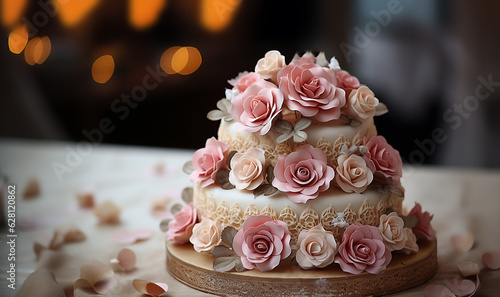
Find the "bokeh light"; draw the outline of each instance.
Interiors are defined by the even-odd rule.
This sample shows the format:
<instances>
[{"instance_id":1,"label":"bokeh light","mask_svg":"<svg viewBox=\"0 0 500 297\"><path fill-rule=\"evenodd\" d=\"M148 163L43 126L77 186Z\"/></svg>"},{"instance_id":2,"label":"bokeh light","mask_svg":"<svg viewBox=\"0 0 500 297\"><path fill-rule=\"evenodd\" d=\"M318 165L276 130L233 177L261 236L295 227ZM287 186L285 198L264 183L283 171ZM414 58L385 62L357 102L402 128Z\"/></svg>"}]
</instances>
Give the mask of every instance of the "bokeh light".
<instances>
[{"instance_id":1,"label":"bokeh light","mask_svg":"<svg viewBox=\"0 0 500 297\"><path fill-rule=\"evenodd\" d=\"M24 50L28 41L28 31L26 26L24 25L19 25L9 34L8 41L9 48L12 53L19 54Z\"/></svg>"},{"instance_id":2,"label":"bokeh light","mask_svg":"<svg viewBox=\"0 0 500 297\"><path fill-rule=\"evenodd\" d=\"M48 57L51 51L51 43L49 37L45 36L41 37L37 44L35 44L34 53L33 52L34 61L38 64L42 64Z\"/></svg>"},{"instance_id":3,"label":"bokeh light","mask_svg":"<svg viewBox=\"0 0 500 297\"><path fill-rule=\"evenodd\" d=\"M194 47L183 47L175 46L166 50L162 55L160 63L161 67L165 72L169 74L173 74L178 73L184 75L188 75L192 73L198 69L201 65L202 59L200 52Z\"/></svg>"},{"instance_id":4,"label":"bokeh light","mask_svg":"<svg viewBox=\"0 0 500 297\"><path fill-rule=\"evenodd\" d=\"M16 25L19 21L23 14L27 6L28 0L1 0L1 12L2 24L6 27L12 27Z\"/></svg>"},{"instance_id":5,"label":"bokeh light","mask_svg":"<svg viewBox=\"0 0 500 297\"><path fill-rule=\"evenodd\" d=\"M37 46L37 45L40 41L40 39L39 37L35 37L31 39L26 46L24 53L25 53L25 58L26 62L30 65L34 65L36 63L35 56L35 50Z\"/></svg>"},{"instance_id":6,"label":"bokeh light","mask_svg":"<svg viewBox=\"0 0 500 297\"><path fill-rule=\"evenodd\" d=\"M175 74L176 72L172 67L172 59L174 55L181 47L177 46L175 46L168 49L163 53L160 61L160 65L163 70L164 71L169 74Z\"/></svg>"},{"instance_id":7,"label":"bokeh light","mask_svg":"<svg viewBox=\"0 0 500 297\"><path fill-rule=\"evenodd\" d=\"M167 1L165 0L129 0L128 10L128 14L129 24L136 29L141 30L146 29L153 25L158 19L166 5Z\"/></svg>"},{"instance_id":8,"label":"bokeh light","mask_svg":"<svg viewBox=\"0 0 500 297\"><path fill-rule=\"evenodd\" d=\"M54 3L58 8L60 19L63 24L68 27L72 27L78 24L89 14L96 8L100 1L98 0L63 0L65 1L58 0L54 0Z\"/></svg>"},{"instance_id":9,"label":"bokeh light","mask_svg":"<svg viewBox=\"0 0 500 297\"><path fill-rule=\"evenodd\" d=\"M239 6L241 1L242 0L202 0L201 7L201 22L203 26L207 29L211 31L220 31L228 26L233 18L234 14Z\"/></svg>"},{"instance_id":10,"label":"bokeh light","mask_svg":"<svg viewBox=\"0 0 500 297\"><path fill-rule=\"evenodd\" d=\"M174 56L172 62L172 68L176 69L176 67L174 67L174 61L177 57L177 53L181 52L181 50L183 51L182 55L186 55L186 62L182 68L178 70L176 70L179 74L186 75L190 74L194 72L200 67L202 60L200 52L196 48L192 47L186 47L179 49L175 55ZM181 56L180 59L184 59ZM179 65L182 63L178 63Z\"/></svg>"},{"instance_id":11,"label":"bokeh light","mask_svg":"<svg viewBox=\"0 0 500 297\"><path fill-rule=\"evenodd\" d=\"M94 80L95 81L102 84L106 83L111 77L113 75L115 67L115 63L113 57L110 55L104 55L100 57L93 63L92 70L92 76Z\"/></svg>"}]
</instances>

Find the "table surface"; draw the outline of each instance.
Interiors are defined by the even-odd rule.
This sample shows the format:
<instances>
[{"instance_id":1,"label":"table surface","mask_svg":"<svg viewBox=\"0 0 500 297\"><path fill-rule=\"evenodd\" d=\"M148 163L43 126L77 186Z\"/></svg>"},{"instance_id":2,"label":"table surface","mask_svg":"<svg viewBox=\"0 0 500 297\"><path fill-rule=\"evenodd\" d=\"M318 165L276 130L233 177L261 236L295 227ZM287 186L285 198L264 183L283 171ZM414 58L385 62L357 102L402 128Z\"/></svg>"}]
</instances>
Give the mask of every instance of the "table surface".
<instances>
[{"instance_id":1,"label":"table surface","mask_svg":"<svg viewBox=\"0 0 500 297\"><path fill-rule=\"evenodd\" d=\"M72 291L74 281L79 278L81 265L90 263L95 260L106 263L117 255L118 251L125 247L132 249L137 255L136 269L131 272L114 274L119 283L105 296L142 296L131 287L133 278L168 283L170 296L210 296L185 286L174 279L166 272L165 235L159 229L159 223L166 214L153 213L153 203L164 200L166 205L174 205L179 198L184 187L191 186L188 176L182 172L182 165L191 158L193 151L185 150L86 144L3 139L0 143L0 169L10 183L17 184L16 243L16 290L7 287L8 247L6 243L7 229L2 229L0 255L0 296L13 296L16 291L40 293L40 288L25 280L35 270L47 273L45 269L53 273L57 282L69 295ZM427 283L442 284L445 279L459 278L457 264L466 261L479 261L484 252L500 249L500 170L423 167L410 168L406 166L402 182L406 190L404 205L411 208L417 200L424 209L434 214L433 225L437 232L439 268L437 275ZM111 200L121 208L120 223L115 225L101 225L92 210L79 208L76 196L78 192L88 187L94 187L96 204ZM66 244L57 250L45 250L37 261L32 245L36 242L46 246L56 228L72 223L88 236L84 242ZM129 245L116 244L112 237L118 230L133 230L139 228L148 228L154 231L153 236L147 240ZM480 273L481 287L475 296L498 296L500 270L493 271L484 269ZM472 231L475 237L474 247L469 252L461 253L455 250L450 242L451 235ZM26 200L21 194L29 180L34 178L38 180L41 186L40 196ZM424 296L425 284L392 296ZM156 168L164 168L160 173Z\"/></svg>"}]
</instances>

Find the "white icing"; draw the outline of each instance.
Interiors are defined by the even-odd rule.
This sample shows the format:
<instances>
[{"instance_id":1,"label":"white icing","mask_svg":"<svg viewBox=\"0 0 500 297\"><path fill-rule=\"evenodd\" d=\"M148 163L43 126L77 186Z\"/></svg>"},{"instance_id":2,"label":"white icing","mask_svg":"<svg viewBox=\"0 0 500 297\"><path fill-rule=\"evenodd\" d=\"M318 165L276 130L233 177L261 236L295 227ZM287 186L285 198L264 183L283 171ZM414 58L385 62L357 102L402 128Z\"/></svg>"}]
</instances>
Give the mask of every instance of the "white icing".
<instances>
[{"instance_id":1,"label":"white icing","mask_svg":"<svg viewBox=\"0 0 500 297\"><path fill-rule=\"evenodd\" d=\"M373 190L368 190L360 194L352 193L346 193L340 189L336 188L332 188L320 194L317 198L307 201L307 203L295 203L288 199L287 193L279 192L272 196L261 196L254 198L253 192L247 191L242 191L234 189L230 190L225 190L217 186L211 186L204 189L206 197L212 197L218 205L223 202L230 206L236 203L244 210L248 205L253 204L259 209L262 209L269 205L274 209L279 212L287 206L299 214L303 212L306 208L310 207L320 214L325 209L331 206L339 213L349 206L356 211L361 207L365 199L374 206L382 199L385 199L390 195Z\"/></svg>"},{"instance_id":2,"label":"white icing","mask_svg":"<svg viewBox=\"0 0 500 297\"><path fill-rule=\"evenodd\" d=\"M314 123L304 130L308 134L307 142L311 144L316 144L321 137L323 137L327 140L333 143L341 136L346 137L349 141L353 140L356 135L366 135L369 129L373 129L374 125L373 117L367 120L362 122L359 126L353 127L340 121L333 121L325 123ZM235 121L227 122L223 120L220 125L219 136L220 137L222 133L229 135L233 138L241 137L242 139L246 139L252 136L258 139L259 143L273 145L274 147L276 138L281 135L272 129L265 135L261 135L258 133L254 133L239 129L237 126Z\"/></svg>"}]
</instances>

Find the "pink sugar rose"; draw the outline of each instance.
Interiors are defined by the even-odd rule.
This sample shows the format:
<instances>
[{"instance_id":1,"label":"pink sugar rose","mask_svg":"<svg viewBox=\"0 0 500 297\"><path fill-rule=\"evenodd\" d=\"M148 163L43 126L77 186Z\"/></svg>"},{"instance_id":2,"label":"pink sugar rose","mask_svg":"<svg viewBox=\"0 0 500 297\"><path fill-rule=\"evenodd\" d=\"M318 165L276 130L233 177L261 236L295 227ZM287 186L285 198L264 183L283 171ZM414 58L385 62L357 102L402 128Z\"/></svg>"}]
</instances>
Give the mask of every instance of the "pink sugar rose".
<instances>
[{"instance_id":1,"label":"pink sugar rose","mask_svg":"<svg viewBox=\"0 0 500 297\"><path fill-rule=\"evenodd\" d=\"M239 94L232 99L232 106L231 111L233 118L237 123L237 128L251 132L258 132L262 135L268 134L274 120L281 112L284 99L280 90L273 84L262 80L261 80L256 82L245 90L243 93Z\"/></svg>"},{"instance_id":2,"label":"pink sugar rose","mask_svg":"<svg viewBox=\"0 0 500 297\"><path fill-rule=\"evenodd\" d=\"M435 237L435 232L431 225L431 221L434 215L430 215L427 211L423 212L420 204L416 201L415 205L407 216L414 215L418 218L418 223L412 230L415 235L418 239L424 239L431 240Z\"/></svg>"},{"instance_id":3,"label":"pink sugar rose","mask_svg":"<svg viewBox=\"0 0 500 297\"><path fill-rule=\"evenodd\" d=\"M399 250L403 249L405 247L407 239L408 239L406 231L404 229L404 222L402 218L395 212L391 212L389 215L383 214L380 217L380 221L379 228L382 236L386 245L390 251Z\"/></svg>"},{"instance_id":4,"label":"pink sugar rose","mask_svg":"<svg viewBox=\"0 0 500 297\"><path fill-rule=\"evenodd\" d=\"M338 165L336 169L336 173L335 179L340 188L344 191L348 193L363 193L373 180L373 174L371 170L366 166L366 162L362 157L353 154L348 156L348 155L341 154L338 158Z\"/></svg>"},{"instance_id":5,"label":"pink sugar rose","mask_svg":"<svg viewBox=\"0 0 500 297\"><path fill-rule=\"evenodd\" d=\"M239 74L236 78L228 81L232 86L233 84L233 89L239 91L239 92L243 92L250 86L257 82L262 80L261 76L257 73L253 72L244 72Z\"/></svg>"},{"instance_id":6,"label":"pink sugar rose","mask_svg":"<svg viewBox=\"0 0 500 297\"><path fill-rule=\"evenodd\" d=\"M264 168L265 162L265 154L263 150L259 148L250 148L244 153L236 153L231 160L231 170L229 174L229 180L237 189L242 190L244 189L253 190L260 186L264 180L265 172Z\"/></svg>"},{"instance_id":7,"label":"pink sugar rose","mask_svg":"<svg viewBox=\"0 0 500 297\"><path fill-rule=\"evenodd\" d=\"M416 237L412 230L412 229L405 227L402 231L406 234L407 238L404 248L401 250L406 254L411 254L412 252L416 252L415 253L419 251L419 246L418 246Z\"/></svg>"},{"instance_id":8,"label":"pink sugar rose","mask_svg":"<svg viewBox=\"0 0 500 297\"><path fill-rule=\"evenodd\" d=\"M192 234L188 240L193 244L193 248L198 252L202 252L211 251L215 246L219 245L221 241L222 229L222 225L220 222L211 220L207 218L203 218L200 223L195 224L192 230Z\"/></svg>"},{"instance_id":9,"label":"pink sugar rose","mask_svg":"<svg viewBox=\"0 0 500 297\"><path fill-rule=\"evenodd\" d=\"M347 71L343 70L339 70L335 72L336 79L338 84L337 86L345 90L346 94L346 96L350 96L349 95L353 89L358 89L360 86L359 80L355 77L349 74Z\"/></svg>"},{"instance_id":10,"label":"pink sugar rose","mask_svg":"<svg viewBox=\"0 0 500 297\"><path fill-rule=\"evenodd\" d=\"M277 163L274 169L275 178L271 184L283 192L287 192L289 199L296 203L305 203L309 200L318 197L319 193L327 190L330 186L330 182L334 178L335 172L333 168L327 165L327 158L324 152L319 149L315 148L308 144L300 147L294 152L287 155L279 156Z\"/></svg>"},{"instance_id":11,"label":"pink sugar rose","mask_svg":"<svg viewBox=\"0 0 500 297\"><path fill-rule=\"evenodd\" d=\"M292 62L279 71L278 76L279 86L284 95L286 104L289 109L295 111L299 111L304 117L313 117L321 122L325 122L339 118L341 114L340 110L346 104L345 91L337 86L337 82L334 71L328 68L322 67L314 63L314 59L306 56Z\"/></svg>"},{"instance_id":12,"label":"pink sugar rose","mask_svg":"<svg viewBox=\"0 0 500 297\"><path fill-rule=\"evenodd\" d=\"M296 260L300 267L304 269L310 269L315 267L319 268L323 268L333 263L337 250L337 245L333 233L324 229L322 225L317 225L317 226L307 229L302 230L299 235L297 241L297 247Z\"/></svg>"},{"instance_id":13,"label":"pink sugar rose","mask_svg":"<svg viewBox=\"0 0 500 297\"><path fill-rule=\"evenodd\" d=\"M201 181L201 186L206 187L216 182L216 175L218 170L222 168L227 168L226 159L228 152L228 145L219 141L212 137L206 141L205 148L198 149L193 155L192 164L195 170L190 175L190 179L192 182Z\"/></svg>"},{"instance_id":14,"label":"pink sugar rose","mask_svg":"<svg viewBox=\"0 0 500 297\"><path fill-rule=\"evenodd\" d=\"M167 238L168 240L172 240L178 244L183 244L188 242L190 237L191 237L193 228L197 221L198 220L197 209L192 206L192 203L183 205L181 210L174 214L174 219L170 221L168 225Z\"/></svg>"},{"instance_id":15,"label":"pink sugar rose","mask_svg":"<svg viewBox=\"0 0 500 297\"><path fill-rule=\"evenodd\" d=\"M242 229L235 235L233 242L233 249L241 258L243 266L247 269L252 269L256 268L262 271L268 271L273 269L279 264L281 259L287 258L291 252L290 242L291 236L286 223L278 220L274 220L268 216L251 216L244 221Z\"/></svg>"},{"instance_id":16,"label":"pink sugar rose","mask_svg":"<svg viewBox=\"0 0 500 297\"><path fill-rule=\"evenodd\" d=\"M374 116L376 109L379 104L379 100L375 97L373 92L366 86L362 86L357 89L352 91L348 97L346 105L344 109L346 110L348 116L355 119L364 120Z\"/></svg>"},{"instance_id":17,"label":"pink sugar rose","mask_svg":"<svg viewBox=\"0 0 500 297\"><path fill-rule=\"evenodd\" d=\"M344 272L355 274L359 274L365 271L372 274L376 274L385 269L390 262L392 258L391 252L387 248L384 243L380 231L377 227L356 223L348 226L343 235L342 242L338 249L338 253L334 261L339 264Z\"/></svg>"},{"instance_id":18,"label":"pink sugar rose","mask_svg":"<svg viewBox=\"0 0 500 297\"><path fill-rule=\"evenodd\" d=\"M285 58L280 52L275 50L271 50L266 53L265 56L258 61L255 67L255 72L261 75L262 79L270 80L275 83L277 79L277 73L286 65Z\"/></svg>"},{"instance_id":19,"label":"pink sugar rose","mask_svg":"<svg viewBox=\"0 0 500 297\"><path fill-rule=\"evenodd\" d=\"M383 136L374 136L367 139L366 136L363 141L363 145L367 148L367 152L363 157L365 160L368 167L374 174L374 179L382 183L386 183L395 184L399 182L402 175L402 161L399 152L390 145Z\"/></svg>"}]
</instances>

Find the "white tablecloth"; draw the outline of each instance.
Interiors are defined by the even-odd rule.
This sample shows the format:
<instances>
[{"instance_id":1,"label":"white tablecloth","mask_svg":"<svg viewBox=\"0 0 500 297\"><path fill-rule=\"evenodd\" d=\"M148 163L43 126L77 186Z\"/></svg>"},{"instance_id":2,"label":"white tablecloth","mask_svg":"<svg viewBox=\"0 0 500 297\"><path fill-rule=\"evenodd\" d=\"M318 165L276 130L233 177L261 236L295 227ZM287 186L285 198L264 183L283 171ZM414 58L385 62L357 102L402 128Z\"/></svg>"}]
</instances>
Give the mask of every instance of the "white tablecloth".
<instances>
[{"instance_id":1,"label":"white tablecloth","mask_svg":"<svg viewBox=\"0 0 500 297\"><path fill-rule=\"evenodd\" d=\"M115 243L111 237L120 229L132 230L144 227L154 230L154 235L148 240L128 245L137 255L136 269L132 272L115 274L119 284L108 292L105 296L142 296L132 288L132 280L137 278L169 284L169 296L209 296L177 282L167 273L165 262L165 237L158 227L161 217L152 213L152 204L159 199L178 200L183 187L191 186L188 176L181 172L182 165L191 158L192 151L182 150L100 145L90 147L75 143L60 143L13 140L0 140L0 170L8 177L8 181L17 185L16 242L16 290L8 289L7 272L12 261L8 261L7 228L2 229L0 256L0 296L12 296L20 289L27 277L36 270L47 275L46 269L54 274L56 281L67 293L71 294L74 281L79 278L80 266L95 260L107 263L125 246ZM406 189L405 205L412 207L415 201L420 202L424 209L434 214L433 225L437 232L440 267L438 274L427 283L442 284L442 280L460 277L455 264L469 260L479 260L484 252L500 249L500 170L418 167L405 170L403 183ZM76 195L78 191L91 185L95 190L96 205L110 199L122 208L120 223L116 225L100 225L92 210L84 210L78 206ZM47 246L55 228L72 223L88 236L84 242L66 244L56 251L45 251L37 262L33 249L34 241ZM475 296L497 296L500 288L500 271L483 270L480 275L482 286ZM475 236L475 244L472 250L464 254L457 253L450 243L450 236L471 230ZM41 183L40 196L30 199L22 199L22 193L29 180L35 178ZM424 296L425 284L394 296ZM26 284L22 291L38 290ZM154 169L162 166L164 171L159 173Z\"/></svg>"}]
</instances>

